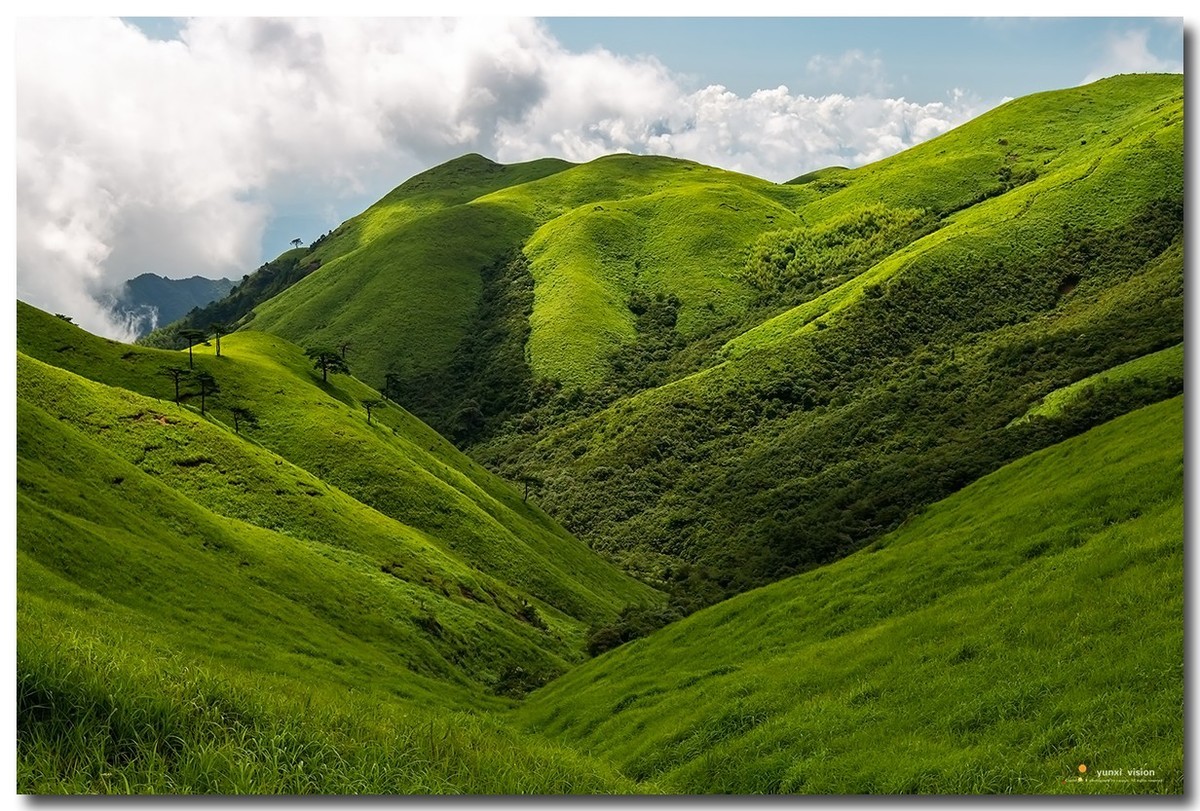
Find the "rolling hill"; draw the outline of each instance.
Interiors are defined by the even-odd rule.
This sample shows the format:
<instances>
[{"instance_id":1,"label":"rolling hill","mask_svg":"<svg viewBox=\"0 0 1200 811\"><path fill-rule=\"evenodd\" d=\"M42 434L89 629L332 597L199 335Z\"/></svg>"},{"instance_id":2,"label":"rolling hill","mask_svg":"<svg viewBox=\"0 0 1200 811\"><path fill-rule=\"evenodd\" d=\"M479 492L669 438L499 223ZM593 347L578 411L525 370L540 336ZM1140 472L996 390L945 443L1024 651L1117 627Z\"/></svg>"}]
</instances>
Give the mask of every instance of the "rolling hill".
<instances>
[{"instance_id":1,"label":"rolling hill","mask_svg":"<svg viewBox=\"0 0 1200 811\"><path fill-rule=\"evenodd\" d=\"M184 403L173 403L173 383L161 368L186 364L186 355L107 342L26 305L19 305L19 456L21 460L22 578L38 574L121 603L120 594L157 619L156 604L184 600L202 582L201 599L173 618L181 635L202 647L206 640L241 640L258 623L265 638L288 612L302 611L277 652L253 654L262 667L274 660L338 669L350 653L313 642L346 634L352 654L376 675L390 668L403 694L431 695L454 684L490 689L511 670L546 679L581 657L581 637L588 626L628 604L653 602L654 592L621 575L565 533L512 487L483 471L398 407L377 409L371 425L358 403L372 392L348 377L324 385L299 351L276 338L246 333L224 339L222 357L197 351L196 372L211 372L222 390L207 398L207 415L195 414L196 393L186 377ZM252 409L258 424L234 429L233 408ZM186 527L188 542L175 538Z\"/></svg>"},{"instance_id":2,"label":"rolling hill","mask_svg":"<svg viewBox=\"0 0 1200 811\"><path fill-rule=\"evenodd\" d=\"M1137 74L1017 99L920 146L863 168L828 167L781 185L681 160L617 154L579 165L551 159L507 166L470 154L413 177L358 217L249 274L226 296L133 347L97 337L18 302L18 790L35 792L516 793L1182 793L1184 184L1182 76ZM183 348L181 328L225 324L216 340ZM315 350L340 353L354 375L314 369ZM1148 771L1132 783L1100 779L1115 769Z\"/></svg>"},{"instance_id":3,"label":"rolling hill","mask_svg":"<svg viewBox=\"0 0 1200 811\"><path fill-rule=\"evenodd\" d=\"M538 685L515 668L575 663L546 639L567 623L546 609L547 630L508 614L504 586L435 551L432 539L387 521L348 497L274 529L239 514L235 491L190 473L210 465L239 476L239 492L308 485L337 500L337 491L190 408L88 380L20 354L18 360L18 791L37 793L1179 793L1182 789L1183 628L1182 397L1145 407L1006 466L937 504L870 546L826 567L748 592L572 669L516 704L511 699ZM379 569L376 543L398 557L414 539L419 545L404 571ZM1139 783L1097 779L1114 769L1145 771ZM463 599L445 584L465 582L491 600ZM496 682L480 677L504 663L511 668ZM282 518L289 497L269 500ZM1078 782L1079 762L1094 770Z\"/></svg>"},{"instance_id":4,"label":"rolling hill","mask_svg":"<svg viewBox=\"0 0 1200 811\"><path fill-rule=\"evenodd\" d=\"M1017 419L1052 392L1182 341L1183 170L1181 77L1135 75L1017 99L926 143L867 167L823 170L782 185L674 159L617 155L578 165L549 160L506 167L469 155L422 173L291 261L319 268L255 308L244 323L301 344L348 344L351 367L495 471L544 481L540 503L577 536L663 588L690 569L727 594L837 558L898 525L907 515L1009 461L1137 406L1179 393L1183 375L1125 378L1034 424Z\"/></svg>"},{"instance_id":5,"label":"rolling hill","mask_svg":"<svg viewBox=\"0 0 1200 811\"><path fill-rule=\"evenodd\" d=\"M611 761L630 778L652 781L672 793L934 793L938 794L1181 793L1183 786L1183 402L1176 398L1143 408L1002 468L925 511L891 534L837 563L730 599L581 666L533 695L516 713L526 730ZM1124 779L1106 781L1100 771L1120 771ZM1079 763L1091 770L1081 782Z\"/></svg>"},{"instance_id":6,"label":"rolling hill","mask_svg":"<svg viewBox=\"0 0 1200 811\"><path fill-rule=\"evenodd\" d=\"M180 779L192 791L236 789L238 762L272 753L262 742L225 741L236 762L219 761L213 775L197 760L191 777L158 748L171 733L156 727L152 754L139 749L132 765L115 752L150 734L139 725L148 706L189 745L206 748L204 728L232 711L249 727L296 731L293 703L283 716L262 685L325 708L327 717L388 742L361 708L381 701L401 728L450 727L455 713L495 709L581 660L586 629L629 604L653 604L659 596L601 561L504 482L480 469L399 407L378 407L370 424L359 402L374 392L351 378L335 375L326 384L299 350L278 339L249 332L223 338L221 355L199 346L179 404L165 367L188 369L188 354L134 347L99 338L34 308L18 303L18 620L25 717L23 754L50 748L21 762L24 790L171 790ZM95 751L99 772L84 771L61 747L82 728L112 739ZM511 747L486 721L459 744L463 758L484 741ZM195 383L204 371L220 382L200 413ZM255 790L282 790L305 775L297 766L276 784L254 777ZM496 775L475 775L458 788L507 785ZM218 714L197 716L179 696L200 689L191 699ZM321 727L305 725L301 738L324 747ZM420 781L441 766L408 775ZM132 784L109 782L117 771Z\"/></svg>"},{"instance_id":7,"label":"rolling hill","mask_svg":"<svg viewBox=\"0 0 1200 811\"><path fill-rule=\"evenodd\" d=\"M1170 374L1114 377L1065 409L1030 422L1017 419L1053 392L1180 343L1183 337L1183 195L1182 98L1179 77L1138 76L1017 100L926 144L871 166L803 184L825 186L822 198L797 209L810 225L762 238L748 249L748 270L774 281L778 294L806 300L717 346L707 368L613 399L580 395L575 406L561 398L524 414L509 430L472 448L472 455L500 471L535 470L547 480L543 506L594 546L664 582L683 571L680 562L707 567L725 594L838 558L899 525L907 516L1009 461L1137 407L1181 392L1183 376L1177 357ZM977 164L945 157L990 143L1001 168L1009 151L1021 183L1006 189L995 172L956 177ZM920 220L904 212L938 210L937 228L896 249ZM1036 177L1023 163L1027 151L1038 156ZM970 179L979 193L961 191Z\"/></svg>"}]
</instances>

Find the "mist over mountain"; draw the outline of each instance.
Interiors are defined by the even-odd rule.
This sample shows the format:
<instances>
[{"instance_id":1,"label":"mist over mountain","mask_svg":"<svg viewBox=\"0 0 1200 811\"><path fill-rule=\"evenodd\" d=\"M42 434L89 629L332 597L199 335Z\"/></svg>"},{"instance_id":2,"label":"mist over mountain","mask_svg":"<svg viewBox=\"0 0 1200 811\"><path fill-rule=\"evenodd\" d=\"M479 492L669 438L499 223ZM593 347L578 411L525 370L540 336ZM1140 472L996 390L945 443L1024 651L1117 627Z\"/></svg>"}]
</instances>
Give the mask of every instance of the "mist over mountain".
<instances>
[{"instance_id":1,"label":"mist over mountain","mask_svg":"<svg viewBox=\"0 0 1200 811\"><path fill-rule=\"evenodd\" d=\"M150 273L145 273L127 281L119 288L119 293L107 302L114 314L128 329L135 338L143 337L158 327L180 319L194 308L203 307L227 295L235 284L231 279L209 279L199 276L182 279L173 279Z\"/></svg>"}]
</instances>

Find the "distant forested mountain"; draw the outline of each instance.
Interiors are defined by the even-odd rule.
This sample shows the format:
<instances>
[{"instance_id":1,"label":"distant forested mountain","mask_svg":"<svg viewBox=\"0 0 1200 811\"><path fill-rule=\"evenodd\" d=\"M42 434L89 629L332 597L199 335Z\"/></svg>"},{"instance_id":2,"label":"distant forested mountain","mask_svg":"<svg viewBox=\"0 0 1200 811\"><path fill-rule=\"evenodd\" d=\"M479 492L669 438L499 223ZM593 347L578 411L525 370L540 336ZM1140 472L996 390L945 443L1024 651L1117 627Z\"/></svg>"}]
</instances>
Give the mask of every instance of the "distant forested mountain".
<instances>
[{"instance_id":1,"label":"distant forested mountain","mask_svg":"<svg viewBox=\"0 0 1200 811\"><path fill-rule=\"evenodd\" d=\"M126 282L115 300L114 309L118 316L127 322L138 337L144 336L157 327L179 319L196 307L202 307L229 294L234 285L232 280L223 278L215 280L197 276L184 279L172 279L146 272Z\"/></svg>"}]
</instances>

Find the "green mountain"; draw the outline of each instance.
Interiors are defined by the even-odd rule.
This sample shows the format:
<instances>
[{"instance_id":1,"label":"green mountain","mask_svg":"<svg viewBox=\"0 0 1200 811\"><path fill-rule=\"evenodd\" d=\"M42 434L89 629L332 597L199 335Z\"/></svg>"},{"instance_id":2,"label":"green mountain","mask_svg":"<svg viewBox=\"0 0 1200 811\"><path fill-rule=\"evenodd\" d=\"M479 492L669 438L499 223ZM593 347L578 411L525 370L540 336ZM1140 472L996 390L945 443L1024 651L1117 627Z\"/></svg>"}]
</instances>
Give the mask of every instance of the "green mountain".
<instances>
[{"instance_id":1,"label":"green mountain","mask_svg":"<svg viewBox=\"0 0 1200 811\"><path fill-rule=\"evenodd\" d=\"M231 293L133 347L94 336L18 302L18 790L32 792L404 793L843 792L1182 792L1183 77L1135 75L1018 99L916 148L860 169L831 167L780 185L680 160L622 155L578 165L550 159L506 167L471 154L414 177L355 219L247 275ZM188 348L188 326L213 337Z\"/></svg>"},{"instance_id":2,"label":"green mountain","mask_svg":"<svg viewBox=\"0 0 1200 811\"><path fill-rule=\"evenodd\" d=\"M1012 460L1136 407L1181 392L1181 366L1149 379L1127 376L1095 388L1043 421L1018 419L1051 393L1182 342L1183 90L1179 75L1132 75L1017 99L913 149L860 169L829 168L781 185L680 160L617 154L581 165L549 160L504 167L472 154L420 174L312 246L276 260L311 271L247 313L242 323L300 344L345 346L351 367L481 462L508 477L541 480L540 503L575 535L662 588L695 591L703 602L838 558L895 527L913 512Z\"/></svg>"},{"instance_id":3,"label":"green mountain","mask_svg":"<svg viewBox=\"0 0 1200 811\"><path fill-rule=\"evenodd\" d=\"M228 295L235 284L229 279L213 280L198 276L182 279L172 279L149 273L144 273L124 283L113 303L113 312L139 336L147 335L159 325L166 325L179 319L195 308L202 307Z\"/></svg>"},{"instance_id":4,"label":"green mountain","mask_svg":"<svg viewBox=\"0 0 1200 811\"><path fill-rule=\"evenodd\" d=\"M613 762L624 774L676 793L1181 793L1183 789L1183 401L1178 397L1137 411L1000 469L923 512L895 532L837 563L733 598L581 666L532 696L516 715L527 730ZM1104 781L1101 771L1121 772L1121 780Z\"/></svg>"},{"instance_id":5,"label":"green mountain","mask_svg":"<svg viewBox=\"0 0 1200 811\"><path fill-rule=\"evenodd\" d=\"M496 708L580 661L585 631L627 605L652 603L660 597L603 562L507 484L482 470L398 406L376 406L371 422L360 403L376 394L353 378L332 374L327 384L298 349L276 338L249 332L223 338L221 348L197 346L191 375L186 354L124 345L90 335L60 319L18 303L18 609L22 663L51 681L85 670L94 681L67 686L77 702L101 700L87 692L112 676L131 692L101 697L138 717L142 689L168 722L187 730L196 719L160 694L230 682L214 701L244 705L246 688L260 678L290 694L329 696L344 692L403 707L415 702L427 724L435 708L456 711ZM74 768L67 759L42 775L43 762L22 773L26 791L53 790ZM134 771L161 791L179 778L169 761L140 764ZM99 773L77 773L83 791L122 789ZM200 374L209 373L221 389L199 401ZM184 370L181 403L175 401L171 367ZM98 705L65 707L55 698L54 711L94 713ZM152 666L159 656L175 662L162 676ZM95 661L109 647L129 654ZM267 706L264 724L285 723ZM60 741L45 744L64 758ZM55 715L50 726L76 721Z\"/></svg>"},{"instance_id":6,"label":"green mountain","mask_svg":"<svg viewBox=\"0 0 1200 811\"><path fill-rule=\"evenodd\" d=\"M676 327L625 355L644 369L641 380L667 381L649 388L613 383L618 392L557 398L514 419L509 428L472 449L473 455L499 471L534 470L547 481L542 505L577 535L664 583L699 563L725 594L836 559L893 529L914 512L1007 462L1137 407L1182 391L1181 354L1173 354L1165 375L1116 377L1043 420L1017 420L1052 393L1136 359L1179 345L1183 337L1183 213L1182 87L1178 77L1137 76L1016 100L938 139L869 167L833 173L802 185L823 195L796 210L808 225L763 235L747 246L746 273L772 295L801 302L712 348L701 371L674 376L696 358Z\"/></svg>"},{"instance_id":7,"label":"green mountain","mask_svg":"<svg viewBox=\"0 0 1200 811\"><path fill-rule=\"evenodd\" d=\"M186 356L113 344L24 305L19 309L18 400L18 790L24 793L358 793L883 792L1176 793L1182 790L1182 398L1143 408L992 473L846 560L734 598L571 670L518 705L512 699L578 661L578 621L524 590L487 575L438 537L389 518L271 450L266 421L315 412L305 431L320 433L326 393L350 395L359 385L336 374L327 388L308 368L289 369L286 344L249 333L224 340L222 355L201 354L198 366L227 381L199 415L190 396L183 405L77 375L24 353L52 353L111 381L145 381L158 360L182 364ZM276 403L242 398L262 410L258 426L232 431L223 418L241 366L285 392ZM642 602L654 596L586 555L569 587L584 595L583 572ZM415 436L407 414L385 407L370 424L380 446ZM1143 782L1074 781L1078 762L1099 769L1147 770ZM365 418L341 413L343 431ZM464 460L443 444L446 461Z\"/></svg>"}]
</instances>

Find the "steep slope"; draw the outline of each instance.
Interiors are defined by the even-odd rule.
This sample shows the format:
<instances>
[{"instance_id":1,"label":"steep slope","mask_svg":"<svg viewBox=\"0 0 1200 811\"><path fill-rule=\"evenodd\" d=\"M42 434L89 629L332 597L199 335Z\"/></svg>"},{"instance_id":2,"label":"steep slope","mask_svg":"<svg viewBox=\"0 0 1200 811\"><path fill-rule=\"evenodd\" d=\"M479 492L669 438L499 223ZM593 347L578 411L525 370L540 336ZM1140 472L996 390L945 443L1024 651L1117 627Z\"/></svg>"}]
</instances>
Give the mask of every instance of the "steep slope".
<instances>
[{"instance_id":1,"label":"steep slope","mask_svg":"<svg viewBox=\"0 0 1200 811\"><path fill-rule=\"evenodd\" d=\"M378 406L370 424L358 402L374 393L354 379L335 376L326 385L297 349L276 338L246 333L198 350L179 404L163 367L188 368L187 354L132 347L96 337L19 302L17 374L18 789L23 792L518 792L625 791L632 786L599 763L518 736L478 712L500 707L580 661L584 632L625 605L654 602L658 595L608 566L502 483L399 408ZM221 386L205 396L202 415L192 382L208 371Z\"/></svg>"},{"instance_id":2,"label":"steep slope","mask_svg":"<svg viewBox=\"0 0 1200 811\"><path fill-rule=\"evenodd\" d=\"M1009 461L1136 407L1180 393L1182 377L1119 378L1064 413L1033 422L1013 422L1051 392L1126 362L1177 345L1183 338L1183 191L1182 86L1179 76L1135 76L1015 102L965 126L944 143L967 145L1019 128L1031 142L1059 145L1039 162L1037 177L940 219L938 229L872 261L826 292L792 289L807 301L730 341L716 366L596 409L530 417L472 453L499 470L538 470L547 482L543 506L583 538L666 580L681 573L679 560L709 565L723 590L732 591L838 558L898 525L905 517ZM949 161L939 176L941 144L934 140L911 159L907 152L879 165L838 173L826 196L799 209L809 226L776 236L780 245L809 253L843 280L847 249L872 255L871 225L898 221L891 215L855 216L862 201L882 199L890 206L958 205L972 196L958 193L939 203L925 192L956 188L964 163ZM991 171L975 180L985 192L997 181ZM1067 119L1082 137L1067 147ZM1002 149L1026 148L1012 140Z\"/></svg>"},{"instance_id":3,"label":"steep slope","mask_svg":"<svg viewBox=\"0 0 1200 811\"><path fill-rule=\"evenodd\" d=\"M496 693L518 692L565 667L561 655L572 657L557 617L538 628L513 590L438 552L428 537L383 517L268 453L179 407L90 382L19 355L18 407L17 790L22 793L322 793L624 791L629 786L604 767L561 749L519 737L485 717L459 710L497 705Z\"/></svg>"},{"instance_id":4,"label":"steep slope","mask_svg":"<svg viewBox=\"0 0 1200 811\"><path fill-rule=\"evenodd\" d=\"M520 600L531 599L569 649L585 626L627 604L653 600L653 593L602 563L507 484L485 472L397 406L376 409L371 424L359 403L374 393L351 378L336 375L325 385L301 352L279 339L250 333L224 338L221 357L213 357L214 346L196 348L196 372L211 372L222 391L207 399L208 419L193 418L189 408L173 405L173 380L161 373L164 366L187 366L186 354L125 346L93 336L22 303L18 310L18 347L23 353L128 391L115 390L104 408L77 406L86 429L106 437L111 449L169 481L205 507L232 518L300 537L348 546L372 556L374 568L405 579L428 580L421 568L431 561L444 561L428 585L462 601L506 604L510 612L521 612ZM84 380L71 385L49 381L36 390L49 392L31 404L65 410L75 399L54 400L59 389L84 390ZM65 374L31 360L23 366L22 386ZM259 423L233 434L233 407L251 408ZM168 421L111 417L113 413L160 413ZM185 378L184 399L193 409L199 402L194 385ZM463 571L479 574L478 583L463 578ZM119 395L130 401L119 406L111 398ZM171 427L176 417L189 428ZM399 547L393 536L409 538ZM141 399L135 390L159 399ZM90 411L104 416L86 420Z\"/></svg>"},{"instance_id":5,"label":"steep slope","mask_svg":"<svg viewBox=\"0 0 1200 811\"><path fill-rule=\"evenodd\" d=\"M908 240L936 226L939 219L1063 169L1086 147L1102 151L1131 114L1144 114L1161 96L1165 77L1121 77L1085 88L1039 94L1014 101L959 129L866 168L815 173L797 183L780 185L687 162L655 157L611 156L580 166L545 162L502 167L471 155L419 175L340 229L303 261L323 267L275 301L258 306L256 327L301 343L348 340L357 343L365 380L380 386L388 370L405 380L446 366L481 297L480 271L513 249L524 249L534 283L528 355L533 377L591 389L601 387L612 372L613 353L637 344L636 314L628 306L640 296L676 296L679 339L686 345L724 328L742 330L775 313L788 297L767 288L768 302L744 271L747 250L765 234L779 235L873 207L928 216Z\"/></svg>"},{"instance_id":6,"label":"steep slope","mask_svg":"<svg viewBox=\"0 0 1200 811\"><path fill-rule=\"evenodd\" d=\"M270 332L303 344L351 342L356 366L364 380L380 387L391 362L406 370L423 370L445 364L464 331L480 292L480 270L516 245L520 245L533 228L525 216L501 206L474 204L475 199L503 187L561 172L572 164L550 159L505 167L474 154L424 172L402 185L362 214L339 227L303 261L321 268L253 311L253 329Z\"/></svg>"},{"instance_id":7,"label":"steep slope","mask_svg":"<svg viewBox=\"0 0 1200 811\"><path fill-rule=\"evenodd\" d=\"M684 341L693 341L748 310L753 291L739 275L746 243L765 229L798 224L793 207L812 196L804 190L782 187L754 178L683 161L619 155L606 157L542 180L499 191L479 200L540 213L543 223L523 246L535 284L528 353L534 377L556 380L567 386L594 387L609 375L616 351L637 340L636 302L671 296L677 301L675 328Z\"/></svg>"},{"instance_id":8,"label":"steep slope","mask_svg":"<svg viewBox=\"0 0 1200 811\"><path fill-rule=\"evenodd\" d=\"M904 517L1008 461L1130 409L1179 392L1176 376L1102 387L1068 412L1037 423L1013 422L1049 393L1182 341L1183 86L1178 75L1135 75L1014 100L943 136L867 167L819 171L780 185L679 160L621 155L577 165L548 161L504 167L471 155L417 176L297 259L321 267L258 308L249 325L306 345L348 343L350 368L509 479L541 480L540 504L587 542L665 584L700 563L727 593L839 557L896 526Z\"/></svg>"},{"instance_id":9,"label":"steep slope","mask_svg":"<svg viewBox=\"0 0 1200 811\"><path fill-rule=\"evenodd\" d=\"M889 536L839 562L731 599L592 661L534 694L517 713L528 730L610 759L633 779L652 778L670 792L929 793L1181 793L1183 789L1183 401L1179 398L1144 408L1002 468L932 507ZM1105 780L1101 770L1120 770L1123 780Z\"/></svg>"},{"instance_id":10,"label":"steep slope","mask_svg":"<svg viewBox=\"0 0 1200 811\"><path fill-rule=\"evenodd\" d=\"M745 243L763 230L797 224L794 206L815 196L807 189L779 185L686 161L617 154L579 166L549 161L503 167L471 155L417 176L340 229L301 260L321 267L254 311L252 327L301 343L350 342L355 366L366 381L381 386L390 372L398 387L426 391L453 388L455 353L480 330L479 313L488 296L487 269L522 250L528 261L515 280L532 286L532 297L517 315L528 324L528 377L554 387L595 386L609 375L616 351L638 338L637 301L672 298L680 333L692 341L744 316L755 292L739 273ZM413 408L446 433L466 397L422 402L418 396ZM529 387L511 393L512 404L524 409Z\"/></svg>"}]
</instances>

